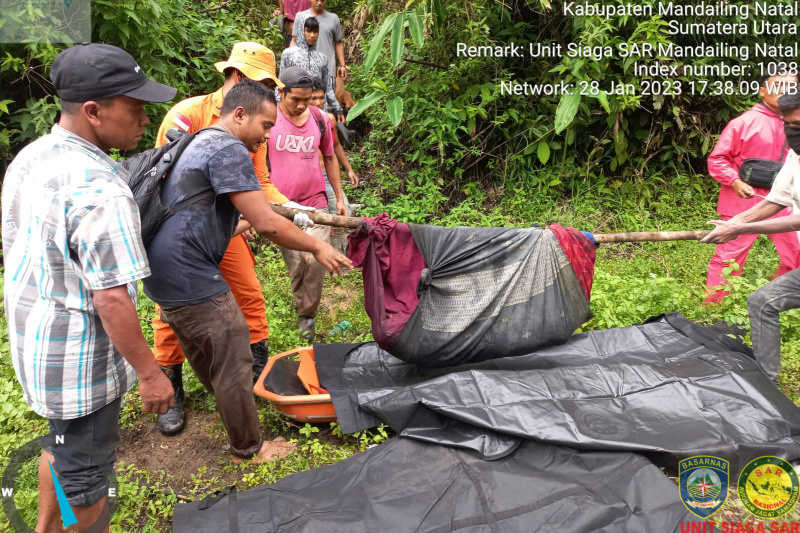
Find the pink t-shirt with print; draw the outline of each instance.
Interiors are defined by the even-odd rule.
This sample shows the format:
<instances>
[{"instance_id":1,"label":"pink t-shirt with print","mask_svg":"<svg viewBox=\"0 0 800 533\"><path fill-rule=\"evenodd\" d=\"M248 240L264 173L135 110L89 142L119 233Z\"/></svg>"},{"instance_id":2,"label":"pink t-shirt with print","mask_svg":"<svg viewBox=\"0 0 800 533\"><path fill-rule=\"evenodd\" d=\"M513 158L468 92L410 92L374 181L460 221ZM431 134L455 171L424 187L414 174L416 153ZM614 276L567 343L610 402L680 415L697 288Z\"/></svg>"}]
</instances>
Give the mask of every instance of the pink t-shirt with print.
<instances>
[{"instance_id":1,"label":"pink t-shirt with print","mask_svg":"<svg viewBox=\"0 0 800 533\"><path fill-rule=\"evenodd\" d=\"M294 20L298 12L310 9L310 0L285 0L284 5L284 9L285 17L290 20Z\"/></svg>"},{"instance_id":2,"label":"pink t-shirt with print","mask_svg":"<svg viewBox=\"0 0 800 533\"><path fill-rule=\"evenodd\" d=\"M317 151L321 151L323 155L334 155L333 132L329 121L322 111L312 107L306 122L301 126L296 126L281 110L279 104L276 123L271 129L268 144L268 154L271 167L270 178L279 191L291 200L303 205L327 210L328 205L324 177L319 165ZM322 122L325 132L324 138L322 138L318 120Z\"/></svg>"}]
</instances>

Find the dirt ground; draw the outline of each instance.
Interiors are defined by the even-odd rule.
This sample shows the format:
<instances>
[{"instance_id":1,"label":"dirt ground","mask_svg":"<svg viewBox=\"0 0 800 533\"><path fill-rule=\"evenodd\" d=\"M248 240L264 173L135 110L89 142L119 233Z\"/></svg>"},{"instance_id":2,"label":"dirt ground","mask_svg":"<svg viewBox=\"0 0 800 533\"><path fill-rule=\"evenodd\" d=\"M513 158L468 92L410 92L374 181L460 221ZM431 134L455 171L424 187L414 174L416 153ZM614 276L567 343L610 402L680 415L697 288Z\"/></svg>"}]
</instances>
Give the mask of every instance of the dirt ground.
<instances>
[{"instance_id":1,"label":"dirt ground","mask_svg":"<svg viewBox=\"0 0 800 533\"><path fill-rule=\"evenodd\" d=\"M187 426L183 432L173 437L164 437L158 430L155 423L146 418L134 429L121 429L121 441L117 450L118 460L153 473L161 471L171 475L170 484L177 494L181 494L183 485L191 481L191 474L197 474L200 467L206 466L206 478L219 477L222 483L234 484L239 478L236 472L223 472L221 467L230 463L230 454L224 449L228 442L225 434L217 429L217 415L213 413L205 413L187 410Z\"/></svg>"}]
</instances>

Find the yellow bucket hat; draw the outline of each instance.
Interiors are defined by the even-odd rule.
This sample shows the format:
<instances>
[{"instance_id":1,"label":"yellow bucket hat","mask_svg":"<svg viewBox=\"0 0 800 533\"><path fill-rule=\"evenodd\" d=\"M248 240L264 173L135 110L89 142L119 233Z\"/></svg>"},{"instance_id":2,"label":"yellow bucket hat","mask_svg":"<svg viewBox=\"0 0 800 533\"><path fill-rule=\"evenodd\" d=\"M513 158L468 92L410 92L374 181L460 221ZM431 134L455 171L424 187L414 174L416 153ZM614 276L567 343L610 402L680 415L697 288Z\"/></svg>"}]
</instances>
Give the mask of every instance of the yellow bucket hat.
<instances>
[{"instance_id":1,"label":"yellow bucket hat","mask_svg":"<svg viewBox=\"0 0 800 533\"><path fill-rule=\"evenodd\" d=\"M275 61L275 55L270 49L260 44L252 42L236 42L233 47L228 61L218 62L214 64L217 70L221 72L228 68L235 68L241 72L248 78L255 81L262 81L268 78L274 81L281 89L285 86L279 79L276 74Z\"/></svg>"}]
</instances>

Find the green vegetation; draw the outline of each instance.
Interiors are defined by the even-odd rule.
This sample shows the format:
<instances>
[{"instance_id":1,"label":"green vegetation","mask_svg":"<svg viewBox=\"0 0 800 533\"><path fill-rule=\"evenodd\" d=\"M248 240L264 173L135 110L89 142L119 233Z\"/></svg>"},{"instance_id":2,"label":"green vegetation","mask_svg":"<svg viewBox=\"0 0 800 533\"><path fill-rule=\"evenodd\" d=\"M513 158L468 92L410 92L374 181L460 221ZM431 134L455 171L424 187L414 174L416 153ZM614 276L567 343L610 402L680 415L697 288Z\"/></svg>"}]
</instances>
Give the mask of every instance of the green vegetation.
<instances>
[{"instance_id":1,"label":"green vegetation","mask_svg":"<svg viewBox=\"0 0 800 533\"><path fill-rule=\"evenodd\" d=\"M584 326L584 330L631 325L663 312L679 311L697 322L707 324L722 321L747 327L746 294L768 281L777 266L777 255L764 237L756 242L743 277L733 281L734 291L719 308L702 307L704 270L713 248L697 243L671 243L632 245L605 245L599 249L592 300L595 317ZM119 506L114 518L114 531L168 531L173 508L180 498L195 499L235 483L241 489L274 482L287 475L339 461L391 436L384 427L343 437L337 425L297 425L279 415L268 403L259 399L262 427L267 438L281 437L296 441L299 449L284 460L256 467L234 467L220 448L204 466L187 478L176 479L169 469L143 469L125 461L116 465L120 489ZM44 423L26 406L9 361L5 318L0 323L0 464L6 464L11 453L28 440L47 431ZM288 275L275 247L267 244L259 249L258 273L265 289L271 330L270 351L274 354L300 345L295 328L295 317ZM342 320L349 320L354 326L339 337L322 342L351 342L371 339L370 324L362 308L360 274L356 271L343 278L327 278L317 331L326 331ZM800 401L797 385L800 374L800 312L789 312L783 318L783 366L780 388L795 401ZM207 430L223 443L221 424L213 413L214 397L206 393L187 365L185 379L191 419L207 413L215 418L215 425ZM153 431L154 415L143 415L136 387L126 397L122 418L123 432ZM30 520L35 516L36 494L36 468L31 462L16 485L17 505ZM554 212L562 223L583 227L602 220L602 211L577 211L574 205L560 204ZM140 294L139 315L149 319L153 314L153 304ZM452 225L460 223L463 214L459 211L436 222ZM726 517L745 517L741 508L728 503ZM703 221L702 212L686 217L687 223L700 227ZM622 213L636 213L636 205L627 205ZM148 321L142 321L146 335L152 335ZM509 225L513 219L507 215L498 221ZM678 220L683 214L674 209L671 213Z\"/></svg>"},{"instance_id":2,"label":"green vegetation","mask_svg":"<svg viewBox=\"0 0 800 533\"><path fill-rule=\"evenodd\" d=\"M327 8L339 14L345 25L351 80L346 87L362 102L350 125L362 135L350 159L364 184L346 194L369 216L385 211L401 221L426 224L521 227L554 222L596 232L701 229L714 214L718 184L704 174L704 161L724 123L756 101L727 95L640 97L595 94L569 98L539 97L526 100L501 97L498 80L580 83L637 83L625 61L573 58L515 62L507 60L455 58L454 42L485 46L503 41L561 41L597 45L667 42L662 20L623 19L617 28L602 19L585 18L572 25L544 0L498 3L486 0L388 2L384 0L329 0ZM226 57L234 40L256 40L280 52L280 33L268 23L275 1L230 2L221 10L217 1L94 0L93 37L128 49L150 76L179 88L178 99L215 90L223 80L212 64ZM204 431L219 446L202 467L178 479L170 469L148 469L123 460L116 467L121 490L113 531L168 531L174 505L183 498L195 499L234 483L244 489L344 459L392 436L383 428L344 437L337 425L299 426L280 416L267 402L258 401L264 434L296 441L299 449L284 460L256 467L234 467L227 458L213 400L187 367L186 384L190 418L212 420ZM752 250L743 277L733 280L733 292L720 307L701 307L706 267L714 248L694 242L608 245L599 249L592 298L593 317L584 330L626 326L665 312L678 311L703 325L721 322L747 328L746 296L771 278L777 267L777 255L763 236ZM22 46L0 45L0 172L22 146L48 131L57 113L57 102L47 81L48 68L62 45L33 44ZM0 467L18 446L47 431L45 422L26 407L10 361L5 315L0 316ZM288 275L276 248L259 240L256 249L270 326L270 353L275 354L299 346ZM357 342L371 339L370 322L363 309L360 272L327 280L316 331L323 333L344 319L352 324L350 331L324 342ZM782 317L784 341L781 389L795 401L800 401L800 312L791 312ZM127 437L153 430L155 416L142 414L136 387L125 397L121 425ZM16 484L17 505L30 522L36 513L36 468L29 463ZM152 341L153 304L140 291L139 312L146 337ZM149 106L152 121L140 148L149 147L168 103ZM4 518L0 517L0 531L10 530Z\"/></svg>"}]
</instances>

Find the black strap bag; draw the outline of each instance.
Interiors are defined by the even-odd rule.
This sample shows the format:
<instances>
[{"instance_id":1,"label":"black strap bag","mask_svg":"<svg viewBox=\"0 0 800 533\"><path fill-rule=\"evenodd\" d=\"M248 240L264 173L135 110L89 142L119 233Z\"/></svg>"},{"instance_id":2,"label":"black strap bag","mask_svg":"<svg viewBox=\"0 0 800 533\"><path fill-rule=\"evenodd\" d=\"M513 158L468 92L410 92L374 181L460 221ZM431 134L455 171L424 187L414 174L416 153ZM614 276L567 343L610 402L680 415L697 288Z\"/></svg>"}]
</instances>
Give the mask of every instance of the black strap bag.
<instances>
[{"instance_id":1,"label":"black strap bag","mask_svg":"<svg viewBox=\"0 0 800 533\"><path fill-rule=\"evenodd\" d=\"M781 155L778 161L758 158L746 158L739 169L739 178L745 183L755 188L767 189L771 189L777 175L783 166L782 162L787 146L786 141L781 151Z\"/></svg>"}]
</instances>

